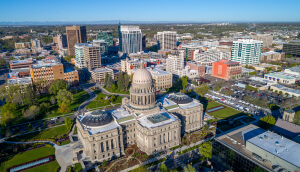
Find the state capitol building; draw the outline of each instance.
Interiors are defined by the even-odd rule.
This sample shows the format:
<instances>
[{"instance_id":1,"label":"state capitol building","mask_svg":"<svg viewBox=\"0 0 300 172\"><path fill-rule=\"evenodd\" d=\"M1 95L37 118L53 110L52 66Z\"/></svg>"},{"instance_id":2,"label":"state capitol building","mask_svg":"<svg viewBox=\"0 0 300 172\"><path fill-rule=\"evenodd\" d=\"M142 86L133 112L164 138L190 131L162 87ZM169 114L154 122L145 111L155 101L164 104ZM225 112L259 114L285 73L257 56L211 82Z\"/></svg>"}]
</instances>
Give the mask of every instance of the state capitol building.
<instances>
[{"instance_id":1,"label":"state capitol building","mask_svg":"<svg viewBox=\"0 0 300 172\"><path fill-rule=\"evenodd\" d=\"M83 151L86 156L90 158L92 162L106 160L124 155L124 149L130 145L135 144L143 151L150 155L154 153L169 149L180 144L182 136L186 133L200 129L203 125L203 106L199 101L188 96L182 93L172 93L164 96L157 100L155 97L155 89L152 82L152 77L149 71L145 69L138 69L134 74L130 91L130 98L123 98L122 102L122 106L118 109L110 111L96 110L98 111L87 112L83 115L78 116L76 125L78 129L78 137L83 146Z\"/></svg>"}]
</instances>

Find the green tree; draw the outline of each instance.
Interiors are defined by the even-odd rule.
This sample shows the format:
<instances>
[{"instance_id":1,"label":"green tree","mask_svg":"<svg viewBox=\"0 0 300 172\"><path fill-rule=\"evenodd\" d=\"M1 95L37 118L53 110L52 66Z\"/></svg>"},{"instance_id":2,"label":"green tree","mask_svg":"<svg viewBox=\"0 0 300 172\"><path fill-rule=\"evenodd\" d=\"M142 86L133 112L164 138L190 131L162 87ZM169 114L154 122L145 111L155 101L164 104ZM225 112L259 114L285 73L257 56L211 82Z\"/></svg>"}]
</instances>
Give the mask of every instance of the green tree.
<instances>
[{"instance_id":1,"label":"green tree","mask_svg":"<svg viewBox=\"0 0 300 172\"><path fill-rule=\"evenodd\" d=\"M39 115L40 111L40 107L36 106L37 105L32 105L29 109L28 108L24 114L24 118L25 117L29 119L34 119Z\"/></svg>"},{"instance_id":2,"label":"green tree","mask_svg":"<svg viewBox=\"0 0 300 172\"><path fill-rule=\"evenodd\" d=\"M107 71L105 74L105 79L104 80L105 84L105 88L107 85L107 83L109 75Z\"/></svg>"},{"instance_id":3,"label":"green tree","mask_svg":"<svg viewBox=\"0 0 300 172\"><path fill-rule=\"evenodd\" d=\"M124 91L125 89L125 81L124 76L122 72L119 72L118 80L117 85L118 85L118 89L121 91Z\"/></svg>"},{"instance_id":4,"label":"green tree","mask_svg":"<svg viewBox=\"0 0 300 172\"><path fill-rule=\"evenodd\" d=\"M14 120L14 116L12 111L8 110L6 111L1 111L1 115L0 113L1 118L0 123L1 121L1 125L7 125L9 124Z\"/></svg>"},{"instance_id":5,"label":"green tree","mask_svg":"<svg viewBox=\"0 0 300 172\"><path fill-rule=\"evenodd\" d=\"M43 122L43 128L46 128L47 126L45 122Z\"/></svg>"},{"instance_id":6,"label":"green tree","mask_svg":"<svg viewBox=\"0 0 300 172\"><path fill-rule=\"evenodd\" d=\"M75 57L72 57L74 56L68 55L63 59L67 61L67 62L71 62L71 59Z\"/></svg>"},{"instance_id":7,"label":"green tree","mask_svg":"<svg viewBox=\"0 0 300 172\"><path fill-rule=\"evenodd\" d=\"M295 115L293 121L294 124L300 125L300 111L298 111Z\"/></svg>"},{"instance_id":8,"label":"green tree","mask_svg":"<svg viewBox=\"0 0 300 172\"><path fill-rule=\"evenodd\" d=\"M29 106L38 105L38 98L36 94L36 90L35 92L33 85L28 85L25 89L25 97L27 100Z\"/></svg>"},{"instance_id":9,"label":"green tree","mask_svg":"<svg viewBox=\"0 0 300 172\"><path fill-rule=\"evenodd\" d=\"M49 89L49 93L57 95L60 90L64 90L65 88L65 91L68 87L67 83L63 80L59 79L58 79L54 81L51 85Z\"/></svg>"},{"instance_id":10,"label":"green tree","mask_svg":"<svg viewBox=\"0 0 300 172\"><path fill-rule=\"evenodd\" d=\"M7 61L3 58L0 58L0 66L1 68L5 66L6 62Z\"/></svg>"},{"instance_id":11,"label":"green tree","mask_svg":"<svg viewBox=\"0 0 300 172\"><path fill-rule=\"evenodd\" d=\"M207 160L209 160L207 159L212 157L212 146L211 142L205 142L201 144L199 150L199 154L200 154L206 158Z\"/></svg>"},{"instance_id":12,"label":"green tree","mask_svg":"<svg viewBox=\"0 0 300 172\"><path fill-rule=\"evenodd\" d=\"M115 95L112 95L110 98L111 102L114 102L116 99Z\"/></svg>"},{"instance_id":13,"label":"green tree","mask_svg":"<svg viewBox=\"0 0 300 172\"><path fill-rule=\"evenodd\" d=\"M115 84L112 84L112 91L115 91L116 89L116 88Z\"/></svg>"},{"instance_id":14,"label":"green tree","mask_svg":"<svg viewBox=\"0 0 300 172\"><path fill-rule=\"evenodd\" d=\"M49 103L44 102L40 105L41 113L45 114L49 111L50 107L50 103Z\"/></svg>"},{"instance_id":15,"label":"green tree","mask_svg":"<svg viewBox=\"0 0 300 172\"><path fill-rule=\"evenodd\" d=\"M109 75L108 74L107 82L106 86L109 88L113 88L112 87L114 83L114 82L111 76Z\"/></svg>"},{"instance_id":16,"label":"green tree","mask_svg":"<svg viewBox=\"0 0 300 172\"><path fill-rule=\"evenodd\" d=\"M50 101L50 102L52 105L56 104L56 100L54 96L51 96Z\"/></svg>"},{"instance_id":17,"label":"green tree","mask_svg":"<svg viewBox=\"0 0 300 172\"><path fill-rule=\"evenodd\" d=\"M258 122L259 127L260 127L264 129L268 129L272 128L275 124L276 122L275 118L271 115L266 115L268 116L265 116L261 118L260 119Z\"/></svg>"},{"instance_id":18,"label":"green tree","mask_svg":"<svg viewBox=\"0 0 300 172\"><path fill-rule=\"evenodd\" d=\"M31 123L29 123L28 126L28 130L32 130L33 128L33 127Z\"/></svg>"},{"instance_id":19,"label":"green tree","mask_svg":"<svg viewBox=\"0 0 300 172\"><path fill-rule=\"evenodd\" d=\"M66 113L70 112L70 110L68 106L64 101L63 103L59 104L58 112L61 113L65 114Z\"/></svg>"},{"instance_id":20,"label":"green tree","mask_svg":"<svg viewBox=\"0 0 300 172\"><path fill-rule=\"evenodd\" d=\"M126 73L124 75L124 85L126 92L128 89L130 80L130 76Z\"/></svg>"},{"instance_id":21,"label":"green tree","mask_svg":"<svg viewBox=\"0 0 300 172\"><path fill-rule=\"evenodd\" d=\"M184 172L196 172L196 169L191 165L189 163L187 167L184 167Z\"/></svg>"},{"instance_id":22,"label":"green tree","mask_svg":"<svg viewBox=\"0 0 300 172\"><path fill-rule=\"evenodd\" d=\"M182 89L185 90L185 89L188 84L187 76L183 76L182 78L181 76L182 84Z\"/></svg>"},{"instance_id":23,"label":"green tree","mask_svg":"<svg viewBox=\"0 0 300 172\"><path fill-rule=\"evenodd\" d=\"M103 160L102 163L102 167L106 167L108 164L106 160Z\"/></svg>"},{"instance_id":24,"label":"green tree","mask_svg":"<svg viewBox=\"0 0 300 172\"><path fill-rule=\"evenodd\" d=\"M74 97L73 99L73 94L65 89L61 90L59 90L59 93L58 91L56 98L59 105L63 103L64 103L68 106L69 106L73 103Z\"/></svg>"},{"instance_id":25,"label":"green tree","mask_svg":"<svg viewBox=\"0 0 300 172\"><path fill-rule=\"evenodd\" d=\"M168 172L167 166L163 163L162 163L159 168L159 172Z\"/></svg>"},{"instance_id":26,"label":"green tree","mask_svg":"<svg viewBox=\"0 0 300 172\"><path fill-rule=\"evenodd\" d=\"M67 119L66 117L64 121L67 128L67 129L71 129L72 125L73 127L73 122L71 118L69 117L67 117Z\"/></svg>"},{"instance_id":27,"label":"green tree","mask_svg":"<svg viewBox=\"0 0 300 172\"><path fill-rule=\"evenodd\" d=\"M199 96L204 97L205 94L208 93L209 89L210 91L210 87L206 85L201 85L197 87L194 89L194 92L198 94Z\"/></svg>"},{"instance_id":28,"label":"green tree","mask_svg":"<svg viewBox=\"0 0 300 172\"><path fill-rule=\"evenodd\" d=\"M279 94L282 95L284 93L281 91L279 91Z\"/></svg>"}]
</instances>

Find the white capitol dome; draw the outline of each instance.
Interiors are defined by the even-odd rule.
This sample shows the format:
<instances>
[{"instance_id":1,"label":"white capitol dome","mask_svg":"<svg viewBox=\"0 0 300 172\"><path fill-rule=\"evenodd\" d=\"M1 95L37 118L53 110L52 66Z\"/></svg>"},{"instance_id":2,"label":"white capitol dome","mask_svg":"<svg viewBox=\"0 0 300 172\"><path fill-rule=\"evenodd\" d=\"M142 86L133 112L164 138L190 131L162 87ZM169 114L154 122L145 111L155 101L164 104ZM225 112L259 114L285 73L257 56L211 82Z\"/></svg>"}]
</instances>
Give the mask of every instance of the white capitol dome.
<instances>
[{"instance_id":1,"label":"white capitol dome","mask_svg":"<svg viewBox=\"0 0 300 172\"><path fill-rule=\"evenodd\" d=\"M146 69L139 69L134 73L133 78L133 83L140 84L144 84L148 83L152 84L152 76L150 72Z\"/></svg>"}]
</instances>

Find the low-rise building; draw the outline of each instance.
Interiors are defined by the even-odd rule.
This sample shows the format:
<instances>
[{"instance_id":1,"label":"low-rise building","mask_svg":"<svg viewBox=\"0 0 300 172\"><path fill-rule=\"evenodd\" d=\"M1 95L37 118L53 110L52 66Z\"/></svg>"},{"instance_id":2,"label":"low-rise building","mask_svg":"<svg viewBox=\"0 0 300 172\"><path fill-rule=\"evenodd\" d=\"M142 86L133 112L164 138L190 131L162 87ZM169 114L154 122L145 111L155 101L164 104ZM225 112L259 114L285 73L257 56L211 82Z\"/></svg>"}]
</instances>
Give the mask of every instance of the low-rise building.
<instances>
[{"instance_id":1,"label":"low-rise building","mask_svg":"<svg viewBox=\"0 0 300 172\"><path fill-rule=\"evenodd\" d=\"M300 135L300 126L291 122L289 122L289 119L286 119L290 116L283 116L283 119L278 118L276 122L274 127L274 131L279 134L292 140ZM295 115L295 112L293 111L289 112L287 113Z\"/></svg>"},{"instance_id":2,"label":"low-rise building","mask_svg":"<svg viewBox=\"0 0 300 172\"><path fill-rule=\"evenodd\" d=\"M266 171L300 171L300 161L297 160L300 155L300 144L290 140L270 131L264 130L252 124L246 126L227 133L215 138L215 142L213 144L212 162L216 164L225 171L227 170L240 171L252 171L258 168L260 168Z\"/></svg>"},{"instance_id":3,"label":"low-rise building","mask_svg":"<svg viewBox=\"0 0 300 172\"><path fill-rule=\"evenodd\" d=\"M17 42L19 43L15 43L15 49L23 49L27 48L30 49L31 47L31 42Z\"/></svg>"},{"instance_id":4,"label":"low-rise building","mask_svg":"<svg viewBox=\"0 0 300 172\"><path fill-rule=\"evenodd\" d=\"M300 97L300 90L298 90L286 87L282 85L276 84L274 85L273 85L269 88L273 90L273 92L276 92L277 91L278 93L283 92L281 93L285 95L286 94L287 94L291 96Z\"/></svg>"},{"instance_id":5,"label":"low-rise building","mask_svg":"<svg viewBox=\"0 0 300 172\"><path fill-rule=\"evenodd\" d=\"M231 52L227 52L215 51L205 52L195 51L194 54L194 61L203 65L207 65L211 66L212 64L213 63L222 59L230 59L231 57Z\"/></svg>"},{"instance_id":6,"label":"low-rise building","mask_svg":"<svg viewBox=\"0 0 300 172\"><path fill-rule=\"evenodd\" d=\"M27 68L29 68L32 64L36 63L34 62L36 61L31 58L28 59L22 60L10 61L9 63L10 65L10 69Z\"/></svg>"},{"instance_id":7,"label":"low-rise building","mask_svg":"<svg viewBox=\"0 0 300 172\"><path fill-rule=\"evenodd\" d=\"M21 78L11 78L7 80L6 85L5 84L6 89L10 88L8 87L13 85L16 86L16 85L20 86L21 92L23 92L24 93L27 86L32 85L32 82L31 77L25 77Z\"/></svg>"},{"instance_id":8,"label":"low-rise building","mask_svg":"<svg viewBox=\"0 0 300 172\"><path fill-rule=\"evenodd\" d=\"M284 73L286 73L294 75L299 75L300 77L300 66L295 66L291 68L289 68L284 70Z\"/></svg>"},{"instance_id":9,"label":"low-rise building","mask_svg":"<svg viewBox=\"0 0 300 172\"><path fill-rule=\"evenodd\" d=\"M135 53L131 53L128 55L130 58L131 59L137 59L137 58L142 60L145 59L149 59L150 57L151 56L147 53L142 52L139 52Z\"/></svg>"},{"instance_id":10,"label":"low-rise building","mask_svg":"<svg viewBox=\"0 0 300 172\"><path fill-rule=\"evenodd\" d=\"M294 84L300 80L300 76L295 75L287 73L281 72L276 72L272 73L266 74L265 73L264 78L267 79L279 82L279 83L288 84Z\"/></svg>"},{"instance_id":11,"label":"low-rise building","mask_svg":"<svg viewBox=\"0 0 300 172\"><path fill-rule=\"evenodd\" d=\"M114 78L114 71L112 69L106 68L98 68L94 69L90 71L92 79L95 82L102 82L105 80L105 76L107 72L112 78L113 80Z\"/></svg>"},{"instance_id":12,"label":"low-rise building","mask_svg":"<svg viewBox=\"0 0 300 172\"><path fill-rule=\"evenodd\" d=\"M233 78L237 78L241 77L242 73L242 66L237 62L232 61L227 59L223 59L213 63L212 68L212 76L223 79L228 80Z\"/></svg>"},{"instance_id":13,"label":"low-rise building","mask_svg":"<svg viewBox=\"0 0 300 172\"><path fill-rule=\"evenodd\" d=\"M295 56L299 57L300 55L300 41L291 41L291 42L283 44L283 49L282 51L286 54Z\"/></svg>"},{"instance_id":14,"label":"low-rise building","mask_svg":"<svg viewBox=\"0 0 300 172\"><path fill-rule=\"evenodd\" d=\"M263 53L261 55L261 63L271 62L275 62L282 61L284 59L285 55L285 53L280 53L272 51L267 52Z\"/></svg>"},{"instance_id":15,"label":"low-rise building","mask_svg":"<svg viewBox=\"0 0 300 172\"><path fill-rule=\"evenodd\" d=\"M191 70L195 70L198 71L198 75L197 77L205 76L205 65L200 64L194 61L190 61L186 63L186 67L187 65Z\"/></svg>"},{"instance_id":16,"label":"low-rise building","mask_svg":"<svg viewBox=\"0 0 300 172\"><path fill-rule=\"evenodd\" d=\"M141 65L145 67L147 67L147 62L143 61L142 61L139 59L135 59L131 60L127 58L125 59L127 60L121 60L121 70L122 72L126 72L127 74L131 75L131 71L132 69L136 69L140 68Z\"/></svg>"}]
</instances>

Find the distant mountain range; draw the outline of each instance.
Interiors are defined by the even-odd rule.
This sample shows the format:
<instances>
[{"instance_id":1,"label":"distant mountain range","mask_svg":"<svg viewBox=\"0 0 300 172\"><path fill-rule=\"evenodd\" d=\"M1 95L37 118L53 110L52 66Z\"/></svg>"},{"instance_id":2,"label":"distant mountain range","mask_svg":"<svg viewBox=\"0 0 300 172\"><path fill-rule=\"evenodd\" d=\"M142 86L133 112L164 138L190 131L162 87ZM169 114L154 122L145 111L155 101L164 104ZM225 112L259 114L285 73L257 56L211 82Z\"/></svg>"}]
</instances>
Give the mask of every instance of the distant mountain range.
<instances>
[{"instance_id":1,"label":"distant mountain range","mask_svg":"<svg viewBox=\"0 0 300 172\"><path fill-rule=\"evenodd\" d=\"M108 20L106 21L49 21L37 22L33 21L15 22L0 22L0 25L65 25L82 24L87 24L85 25L94 24L118 24L119 22L119 20ZM121 21L120 20L121 24L160 24L173 23L171 24L178 23L186 24L191 23L209 23L207 22L199 22L181 21Z\"/></svg>"}]
</instances>

